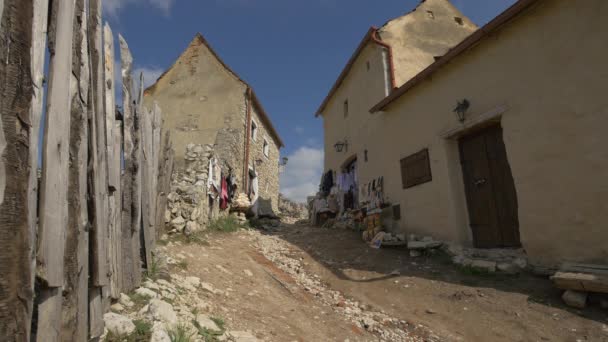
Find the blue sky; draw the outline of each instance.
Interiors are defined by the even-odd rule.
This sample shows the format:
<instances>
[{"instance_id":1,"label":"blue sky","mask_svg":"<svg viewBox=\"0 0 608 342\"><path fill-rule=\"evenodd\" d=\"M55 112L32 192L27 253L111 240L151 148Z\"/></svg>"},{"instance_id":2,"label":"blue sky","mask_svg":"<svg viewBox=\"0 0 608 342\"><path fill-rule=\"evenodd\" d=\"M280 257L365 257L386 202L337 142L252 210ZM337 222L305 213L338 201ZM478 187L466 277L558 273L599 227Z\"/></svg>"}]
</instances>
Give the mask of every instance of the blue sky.
<instances>
[{"instance_id":1,"label":"blue sky","mask_svg":"<svg viewBox=\"0 0 608 342\"><path fill-rule=\"evenodd\" d=\"M314 113L368 28L373 25L380 26L389 20L409 12L420 0L299 0L104 0L105 20L109 22L115 33L121 33L128 42L134 56L136 72L143 71L148 77L148 84L168 68L185 48L197 32L201 32L228 65L253 86L286 144L282 154L290 158L289 164L281 179L282 191L292 198L298 200L315 191L322 170L323 144L322 120L314 118ZM453 0L454 4L467 16L479 25L486 23L516 0Z\"/></svg>"}]
</instances>

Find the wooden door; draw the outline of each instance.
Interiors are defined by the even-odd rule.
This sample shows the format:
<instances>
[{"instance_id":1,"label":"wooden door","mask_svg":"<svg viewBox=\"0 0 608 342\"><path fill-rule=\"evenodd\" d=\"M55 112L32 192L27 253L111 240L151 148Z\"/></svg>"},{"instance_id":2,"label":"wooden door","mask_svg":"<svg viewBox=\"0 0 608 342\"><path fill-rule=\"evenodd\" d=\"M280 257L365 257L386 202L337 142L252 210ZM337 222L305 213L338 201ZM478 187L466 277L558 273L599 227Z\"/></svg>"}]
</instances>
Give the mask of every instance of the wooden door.
<instances>
[{"instance_id":1,"label":"wooden door","mask_svg":"<svg viewBox=\"0 0 608 342\"><path fill-rule=\"evenodd\" d=\"M517 199L514 183L507 157L500 126L493 126L460 139L459 144L470 221L475 247L481 248L516 247L520 246Z\"/></svg>"}]
</instances>

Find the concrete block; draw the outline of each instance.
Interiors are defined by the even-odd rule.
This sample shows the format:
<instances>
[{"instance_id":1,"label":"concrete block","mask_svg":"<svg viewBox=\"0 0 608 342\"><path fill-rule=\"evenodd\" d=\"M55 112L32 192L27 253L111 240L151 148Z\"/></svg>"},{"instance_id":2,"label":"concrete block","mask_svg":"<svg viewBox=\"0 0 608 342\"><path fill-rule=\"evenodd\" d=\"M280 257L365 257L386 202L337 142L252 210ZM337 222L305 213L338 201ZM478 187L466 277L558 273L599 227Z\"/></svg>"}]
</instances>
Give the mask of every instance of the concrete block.
<instances>
[{"instance_id":1,"label":"concrete block","mask_svg":"<svg viewBox=\"0 0 608 342\"><path fill-rule=\"evenodd\" d=\"M588 295L586 292L582 292L570 290L566 290L562 296L563 301L569 306L581 309L585 307L586 305Z\"/></svg>"}]
</instances>

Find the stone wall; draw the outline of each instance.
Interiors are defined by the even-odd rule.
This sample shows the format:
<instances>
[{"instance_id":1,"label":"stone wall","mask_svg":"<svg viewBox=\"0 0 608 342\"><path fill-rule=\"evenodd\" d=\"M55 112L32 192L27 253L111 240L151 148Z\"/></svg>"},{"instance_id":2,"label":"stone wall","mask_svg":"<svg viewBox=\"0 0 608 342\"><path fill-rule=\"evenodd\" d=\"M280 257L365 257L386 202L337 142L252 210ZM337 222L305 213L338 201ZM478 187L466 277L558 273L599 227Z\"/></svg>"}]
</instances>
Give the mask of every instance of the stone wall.
<instances>
[{"instance_id":1,"label":"stone wall","mask_svg":"<svg viewBox=\"0 0 608 342\"><path fill-rule=\"evenodd\" d=\"M280 153L278 145L276 141L265 126L259 115L259 109L253 104L251 112L252 120L258 127L257 137L254 141L253 136L250 140L249 166L254 167L258 175L258 182L260 197L260 209L267 211L267 207L271 208L275 215L278 213L279 192L279 167ZM264 144L265 140L268 144L268 156L264 152Z\"/></svg>"},{"instance_id":2,"label":"stone wall","mask_svg":"<svg viewBox=\"0 0 608 342\"><path fill-rule=\"evenodd\" d=\"M213 145L197 145L191 144L186 147L184 155L184 169L176 169L172 175L171 188L171 192L168 196L168 206L165 216L165 220L171 233L175 233L182 232L188 235L194 232L205 228L209 221L214 219L228 212L227 210L223 214L219 209L219 201L213 201L211 207L207 184L209 169L209 160L214 157Z\"/></svg>"}]
</instances>

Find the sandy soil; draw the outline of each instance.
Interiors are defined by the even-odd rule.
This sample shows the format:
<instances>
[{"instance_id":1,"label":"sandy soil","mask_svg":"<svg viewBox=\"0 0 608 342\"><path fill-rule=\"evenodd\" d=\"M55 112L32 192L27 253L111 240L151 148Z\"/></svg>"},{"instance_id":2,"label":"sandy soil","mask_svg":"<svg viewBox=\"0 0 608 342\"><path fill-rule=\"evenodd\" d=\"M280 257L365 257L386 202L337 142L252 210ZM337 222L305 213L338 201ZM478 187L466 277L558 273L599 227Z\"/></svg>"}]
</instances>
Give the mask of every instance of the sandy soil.
<instances>
[{"instance_id":1,"label":"sandy soil","mask_svg":"<svg viewBox=\"0 0 608 342\"><path fill-rule=\"evenodd\" d=\"M388 340L477 341L608 341L608 312L593 304L585 310L574 310L563 305L559 293L546 278L529 275L508 276L467 274L457 269L442 256L410 258L406 250L394 248L372 249L365 245L355 232L290 225L265 234L255 231L209 235L208 246L192 244L167 247L170 254L181 253L188 267L182 273L196 276L224 291L225 295L205 294L232 330L250 330L260 339L270 341L365 341ZM380 326L403 329L409 337L397 338L371 331L342 309L342 296L366 313L378 313ZM318 281L326 286L330 297L336 297L335 305L323 294L313 293L301 283L301 277ZM273 263L260 245L281 250L280 256ZM289 270L293 261L302 267Z\"/></svg>"}]
</instances>

